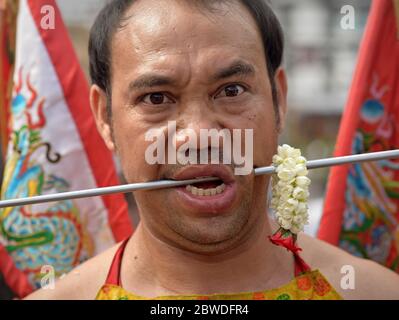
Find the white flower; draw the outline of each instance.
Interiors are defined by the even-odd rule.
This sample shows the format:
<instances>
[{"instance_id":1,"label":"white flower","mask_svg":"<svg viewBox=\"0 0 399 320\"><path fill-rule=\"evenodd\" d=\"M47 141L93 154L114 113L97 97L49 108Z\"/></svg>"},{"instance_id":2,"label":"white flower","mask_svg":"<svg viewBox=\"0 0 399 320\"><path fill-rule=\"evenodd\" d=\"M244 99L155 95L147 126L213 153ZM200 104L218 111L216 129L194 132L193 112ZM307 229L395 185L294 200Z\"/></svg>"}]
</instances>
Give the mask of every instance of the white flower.
<instances>
[{"instance_id":1,"label":"white flower","mask_svg":"<svg viewBox=\"0 0 399 320\"><path fill-rule=\"evenodd\" d=\"M288 184L286 185L279 190L281 196L282 195L291 195L294 190L294 187L290 184Z\"/></svg>"},{"instance_id":2,"label":"white flower","mask_svg":"<svg viewBox=\"0 0 399 320\"><path fill-rule=\"evenodd\" d=\"M293 224L289 230L293 233L296 234L302 231L303 231L303 226L301 225L297 225Z\"/></svg>"},{"instance_id":3,"label":"white flower","mask_svg":"<svg viewBox=\"0 0 399 320\"><path fill-rule=\"evenodd\" d=\"M287 230L291 229L292 225L291 221L280 217L278 220L279 223L281 227Z\"/></svg>"},{"instance_id":4,"label":"white flower","mask_svg":"<svg viewBox=\"0 0 399 320\"><path fill-rule=\"evenodd\" d=\"M285 219L288 219L293 216L293 215L295 211L295 207L286 205L279 205L277 208L280 215L282 217Z\"/></svg>"},{"instance_id":5,"label":"white flower","mask_svg":"<svg viewBox=\"0 0 399 320\"><path fill-rule=\"evenodd\" d=\"M281 164L283 161L283 160L280 156L276 155L274 155L273 158L273 163Z\"/></svg>"},{"instance_id":6,"label":"white flower","mask_svg":"<svg viewBox=\"0 0 399 320\"><path fill-rule=\"evenodd\" d=\"M286 158L294 158L294 159L301 156L300 150L298 149L293 148L290 146L286 144L282 145L284 146L279 146L277 155L285 159Z\"/></svg>"},{"instance_id":7,"label":"white flower","mask_svg":"<svg viewBox=\"0 0 399 320\"><path fill-rule=\"evenodd\" d=\"M301 224L303 221L303 217L300 215L296 215L298 216L294 216L293 219L293 223L297 225Z\"/></svg>"},{"instance_id":8,"label":"white flower","mask_svg":"<svg viewBox=\"0 0 399 320\"><path fill-rule=\"evenodd\" d=\"M303 214L307 213L308 207L306 203L304 202L299 202L297 207L296 208L296 213L299 214Z\"/></svg>"},{"instance_id":9,"label":"white flower","mask_svg":"<svg viewBox=\"0 0 399 320\"><path fill-rule=\"evenodd\" d=\"M295 199L304 201L309 197L309 193L307 189L302 187L296 187L293 191L292 195Z\"/></svg>"},{"instance_id":10,"label":"white flower","mask_svg":"<svg viewBox=\"0 0 399 320\"><path fill-rule=\"evenodd\" d=\"M299 164L306 164L306 162L307 162L305 157L301 156L300 156L296 158L296 163Z\"/></svg>"},{"instance_id":11,"label":"white flower","mask_svg":"<svg viewBox=\"0 0 399 320\"><path fill-rule=\"evenodd\" d=\"M295 181L291 180L287 180L285 181L281 180L276 183L276 187L280 188L278 189L283 189L287 187L288 186L293 185L291 184ZM277 177L276 175L275 177Z\"/></svg>"},{"instance_id":12,"label":"white flower","mask_svg":"<svg viewBox=\"0 0 399 320\"><path fill-rule=\"evenodd\" d=\"M271 201L271 209L272 207L275 211L277 209L279 200L274 197L273 197Z\"/></svg>"},{"instance_id":13,"label":"white flower","mask_svg":"<svg viewBox=\"0 0 399 320\"><path fill-rule=\"evenodd\" d=\"M296 185L299 187L308 187L310 185L311 181L308 177L304 176L298 176L295 180Z\"/></svg>"},{"instance_id":14,"label":"white flower","mask_svg":"<svg viewBox=\"0 0 399 320\"><path fill-rule=\"evenodd\" d=\"M287 200L287 205L295 208L297 207L299 203L298 200L291 198Z\"/></svg>"},{"instance_id":15,"label":"white flower","mask_svg":"<svg viewBox=\"0 0 399 320\"><path fill-rule=\"evenodd\" d=\"M294 169L297 176L306 176L308 173L308 171L305 164L297 164Z\"/></svg>"},{"instance_id":16,"label":"white flower","mask_svg":"<svg viewBox=\"0 0 399 320\"><path fill-rule=\"evenodd\" d=\"M287 158L283 160L282 164L285 169L289 169L291 170L295 168L297 164L296 160L293 158Z\"/></svg>"},{"instance_id":17,"label":"white flower","mask_svg":"<svg viewBox=\"0 0 399 320\"><path fill-rule=\"evenodd\" d=\"M273 164L276 168L276 173L272 178L272 188L273 196L271 202L271 206L276 212L276 217L279 224L283 229L288 230L295 234L303 230L304 225L308 223L308 209L307 202L309 195L309 187L311 180L307 177L308 171L306 167L306 159L302 156L299 149L295 149L286 144L278 147L278 154L273 157Z\"/></svg>"},{"instance_id":18,"label":"white flower","mask_svg":"<svg viewBox=\"0 0 399 320\"><path fill-rule=\"evenodd\" d=\"M286 169L284 167L284 169L278 172L277 174L280 179L284 181L288 181L293 179L295 177L296 173L294 170Z\"/></svg>"}]
</instances>

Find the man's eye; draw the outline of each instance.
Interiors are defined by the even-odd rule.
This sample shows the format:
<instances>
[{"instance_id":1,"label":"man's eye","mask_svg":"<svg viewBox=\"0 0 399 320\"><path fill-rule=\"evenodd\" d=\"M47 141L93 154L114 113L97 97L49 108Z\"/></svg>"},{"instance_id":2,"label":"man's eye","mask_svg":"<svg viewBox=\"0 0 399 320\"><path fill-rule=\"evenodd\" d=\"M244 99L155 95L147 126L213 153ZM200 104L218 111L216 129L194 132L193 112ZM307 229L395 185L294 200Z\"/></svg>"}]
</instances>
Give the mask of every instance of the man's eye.
<instances>
[{"instance_id":1,"label":"man's eye","mask_svg":"<svg viewBox=\"0 0 399 320\"><path fill-rule=\"evenodd\" d=\"M163 93L152 93L144 96L143 95L142 101L148 104L157 105L159 105L167 103L173 103L173 102L168 96Z\"/></svg>"},{"instance_id":2,"label":"man's eye","mask_svg":"<svg viewBox=\"0 0 399 320\"><path fill-rule=\"evenodd\" d=\"M246 90L243 86L238 84L233 84L235 85L229 85L223 88L220 93L217 94L215 98L228 97L235 97L240 95L246 91Z\"/></svg>"}]
</instances>

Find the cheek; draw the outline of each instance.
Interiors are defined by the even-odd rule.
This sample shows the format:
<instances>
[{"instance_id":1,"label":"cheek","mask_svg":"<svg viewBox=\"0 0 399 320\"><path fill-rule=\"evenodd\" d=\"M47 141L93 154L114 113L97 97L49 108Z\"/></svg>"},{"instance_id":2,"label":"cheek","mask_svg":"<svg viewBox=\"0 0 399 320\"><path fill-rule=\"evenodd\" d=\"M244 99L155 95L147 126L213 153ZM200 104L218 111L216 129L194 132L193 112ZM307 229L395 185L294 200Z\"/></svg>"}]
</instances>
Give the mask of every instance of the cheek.
<instances>
[{"instance_id":1,"label":"cheek","mask_svg":"<svg viewBox=\"0 0 399 320\"><path fill-rule=\"evenodd\" d=\"M136 191L134 194L135 199L139 209L142 212L147 213L141 217L144 219L157 219L164 209L168 207L168 202L165 200L166 198L164 190L149 190L147 191Z\"/></svg>"},{"instance_id":2,"label":"cheek","mask_svg":"<svg viewBox=\"0 0 399 320\"><path fill-rule=\"evenodd\" d=\"M273 113L259 112L256 116L255 126L254 133L254 164L258 166L267 166L271 164L273 155L275 154L277 147L278 139L278 135L276 125L276 121Z\"/></svg>"},{"instance_id":3,"label":"cheek","mask_svg":"<svg viewBox=\"0 0 399 320\"><path fill-rule=\"evenodd\" d=\"M123 173L128 183L141 182L157 179L158 166L148 164L145 158L145 152L152 142L145 141L145 135L148 129L139 126L137 121L125 115L113 121L119 125L114 125L114 140L117 152L122 168Z\"/></svg>"},{"instance_id":4,"label":"cheek","mask_svg":"<svg viewBox=\"0 0 399 320\"><path fill-rule=\"evenodd\" d=\"M148 145L144 144L148 142L135 142L137 143L125 144L118 153L120 160L122 168L123 173L128 183L145 182L159 179L158 174L158 165L152 165L147 163L144 155L147 146Z\"/></svg>"},{"instance_id":5,"label":"cheek","mask_svg":"<svg viewBox=\"0 0 399 320\"><path fill-rule=\"evenodd\" d=\"M271 164L273 155L275 154L277 147L278 136L275 117L273 109L269 108L262 103L252 105L252 108L247 111L228 119L224 118L223 127L233 130L234 129L253 129L253 166L267 166ZM242 133L241 140L241 151L244 152L245 146L244 137L246 134Z\"/></svg>"}]
</instances>

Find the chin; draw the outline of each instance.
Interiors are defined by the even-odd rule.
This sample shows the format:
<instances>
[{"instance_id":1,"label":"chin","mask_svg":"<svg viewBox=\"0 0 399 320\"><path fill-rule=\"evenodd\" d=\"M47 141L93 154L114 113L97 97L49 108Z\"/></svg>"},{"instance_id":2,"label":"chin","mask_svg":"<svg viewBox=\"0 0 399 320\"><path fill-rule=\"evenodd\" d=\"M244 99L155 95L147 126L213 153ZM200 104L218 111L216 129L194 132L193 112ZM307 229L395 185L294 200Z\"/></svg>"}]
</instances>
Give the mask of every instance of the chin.
<instances>
[{"instance_id":1,"label":"chin","mask_svg":"<svg viewBox=\"0 0 399 320\"><path fill-rule=\"evenodd\" d=\"M174 241L176 245L182 249L195 253L206 254L217 254L228 251L240 244L251 229L251 222L250 211L241 209L222 215L207 217L194 217L185 215L175 214L168 220L167 225L174 235Z\"/></svg>"}]
</instances>

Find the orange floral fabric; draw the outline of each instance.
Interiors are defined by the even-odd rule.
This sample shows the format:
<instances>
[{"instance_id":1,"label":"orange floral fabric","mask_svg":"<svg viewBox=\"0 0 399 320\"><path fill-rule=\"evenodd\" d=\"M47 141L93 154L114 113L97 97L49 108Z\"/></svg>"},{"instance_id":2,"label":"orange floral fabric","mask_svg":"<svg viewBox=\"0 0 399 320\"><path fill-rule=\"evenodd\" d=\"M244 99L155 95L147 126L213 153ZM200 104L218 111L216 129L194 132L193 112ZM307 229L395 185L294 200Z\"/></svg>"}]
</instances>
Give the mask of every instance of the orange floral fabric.
<instances>
[{"instance_id":1,"label":"orange floral fabric","mask_svg":"<svg viewBox=\"0 0 399 320\"><path fill-rule=\"evenodd\" d=\"M97 300L342 300L342 298L326 279L318 270L313 270L298 276L287 284L275 289L258 292L251 292L232 294L195 295L162 296L152 299L136 295L125 290L119 286L108 284L103 285L96 297Z\"/></svg>"}]
</instances>

